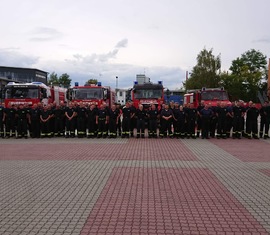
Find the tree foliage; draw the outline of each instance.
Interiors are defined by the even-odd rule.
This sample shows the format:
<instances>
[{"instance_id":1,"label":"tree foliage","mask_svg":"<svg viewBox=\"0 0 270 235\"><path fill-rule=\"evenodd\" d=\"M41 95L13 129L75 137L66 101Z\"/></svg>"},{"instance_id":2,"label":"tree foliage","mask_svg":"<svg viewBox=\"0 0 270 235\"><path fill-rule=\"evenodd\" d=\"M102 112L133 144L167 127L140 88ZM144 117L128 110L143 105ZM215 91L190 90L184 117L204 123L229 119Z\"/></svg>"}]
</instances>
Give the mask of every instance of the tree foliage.
<instances>
[{"instance_id":1,"label":"tree foliage","mask_svg":"<svg viewBox=\"0 0 270 235\"><path fill-rule=\"evenodd\" d=\"M198 55L197 58L197 63L193 68L191 72L190 78L184 83L184 85L187 90L190 89L199 89L203 87L210 88L218 87L219 86L220 78L220 74L221 62L220 55L217 56L213 55L213 49L210 49L209 51L204 48Z\"/></svg>"},{"instance_id":2,"label":"tree foliage","mask_svg":"<svg viewBox=\"0 0 270 235\"><path fill-rule=\"evenodd\" d=\"M48 82L49 85L55 86L59 86L66 87L66 88L70 87L71 83L71 81L70 76L66 73L62 74L58 79L58 75L54 72L53 71L50 75Z\"/></svg>"},{"instance_id":3,"label":"tree foliage","mask_svg":"<svg viewBox=\"0 0 270 235\"><path fill-rule=\"evenodd\" d=\"M60 86L66 87L66 88L70 87L71 83L71 81L70 76L66 73L62 74L59 78L59 82Z\"/></svg>"},{"instance_id":4,"label":"tree foliage","mask_svg":"<svg viewBox=\"0 0 270 235\"><path fill-rule=\"evenodd\" d=\"M232 61L232 64L230 68L231 74L222 74L221 78L221 82L232 97L234 99L241 99L245 101L251 100L257 102L257 92L265 88L267 68L266 67L267 63L266 56L260 52L253 49L244 53L239 57Z\"/></svg>"},{"instance_id":5,"label":"tree foliage","mask_svg":"<svg viewBox=\"0 0 270 235\"><path fill-rule=\"evenodd\" d=\"M89 79L85 84L85 85L96 84L98 83L98 80L96 79Z\"/></svg>"},{"instance_id":6,"label":"tree foliage","mask_svg":"<svg viewBox=\"0 0 270 235\"><path fill-rule=\"evenodd\" d=\"M50 75L48 82L49 85L59 85L58 75L54 72L53 71Z\"/></svg>"},{"instance_id":7,"label":"tree foliage","mask_svg":"<svg viewBox=\"0 0 270 235\"><path fill-rule=\"evenodd\" d=\"M232 100L241 99L245 101L251 100L255 102L258 102L257 95L258 91L265 90L267 85L266 81L267 75L267 57L259 51L252 49L244 53L239 57L232 61L229 72L220 73L221 63L220 55L217 56L213 55L213 49L209 50L209 51L204 48L197 56L197 64L193 67L190 78L184 83L184 86L187 90L192 89L200 89L203 87L209 88L220 87L224 87L228 92Z\"/></svg>"}]
</instances>

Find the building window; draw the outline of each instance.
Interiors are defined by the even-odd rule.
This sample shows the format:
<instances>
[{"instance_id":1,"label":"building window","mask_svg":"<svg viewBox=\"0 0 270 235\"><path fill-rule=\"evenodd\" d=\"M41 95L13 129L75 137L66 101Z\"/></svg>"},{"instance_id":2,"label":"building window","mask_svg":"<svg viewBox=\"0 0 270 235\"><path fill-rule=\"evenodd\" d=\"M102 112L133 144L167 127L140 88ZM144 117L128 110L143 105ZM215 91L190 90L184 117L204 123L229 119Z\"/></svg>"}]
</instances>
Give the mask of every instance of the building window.
<instances>
[{"instance_id":1,"label":"building window","mask_svg":"<svg viewBox=\"0 0 270 235\"><path fill-rule=\"evenodd\" d=\"M119 93L119 96L123 96L123 92L121 90Z\"/></svg>"}]
</instances>

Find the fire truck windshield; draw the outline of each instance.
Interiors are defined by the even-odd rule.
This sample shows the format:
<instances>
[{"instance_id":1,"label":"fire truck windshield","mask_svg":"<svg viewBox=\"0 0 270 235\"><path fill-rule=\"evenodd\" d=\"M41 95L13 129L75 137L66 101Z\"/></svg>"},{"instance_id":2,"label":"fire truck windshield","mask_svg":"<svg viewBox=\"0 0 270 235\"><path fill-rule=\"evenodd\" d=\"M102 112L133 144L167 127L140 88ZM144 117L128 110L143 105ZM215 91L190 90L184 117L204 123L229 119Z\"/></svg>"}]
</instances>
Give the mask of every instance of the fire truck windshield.
<instances>
[{"instance_id":1,"label":"fire truck windshield","mask_svg":"<svg viewBox=\"0 0 270 235\"><path fill-rule=\"evenodd\" d=\"M74 99L80 99L84 100L95 99L102 99L102 89L100 88L77 88L79 89L74 89Z\"/></svg>"},{"instance_id":2,"label":"fire truck windshield","mask_svg":"<svg viewBox=\"0 0 270 235\"><path fill-rule=\"evenodd\" d=\"M134 95L135 99L148 99L146 98L152 99L150 98L155 99L162 98L162 89L137 89L134 91Z\"/></svg>"},{"instance_id":3,"label":"fire truck windshield","mask_svg":"<svg viewBox=\"0 0 270 235\"><path fill-rule=\"evenodd\" d=\"M20 87L9 87L11 88L6 88L5 97L5 98L10 99L22 99L29 98L33 99L35 98L39 98L39 90L38 88Z\"/></svg>"},{"instance_id":4,"label":"fire truck windshield","mask_svg":"<svg viewBox=\"0 0 270 235\"><path fill-rule=\"evenodd\" d=\"M228 95L226 91L217 91L213 90L213 91L208 90L206 91L202 91L201 94L201 99L204 100L218 100L222 101L223 100L229 100Z\"/></svg>"}]
</instances>

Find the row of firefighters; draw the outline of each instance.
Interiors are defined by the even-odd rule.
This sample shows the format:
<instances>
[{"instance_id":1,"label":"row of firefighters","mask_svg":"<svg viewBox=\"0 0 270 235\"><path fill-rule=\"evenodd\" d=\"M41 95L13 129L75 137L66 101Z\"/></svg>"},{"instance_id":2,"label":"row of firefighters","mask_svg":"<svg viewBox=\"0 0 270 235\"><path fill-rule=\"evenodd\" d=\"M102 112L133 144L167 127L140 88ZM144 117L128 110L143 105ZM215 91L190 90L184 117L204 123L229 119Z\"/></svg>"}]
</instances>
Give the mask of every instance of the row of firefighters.
<instances>
[{"instance_id":1,"label":"row of firefighters","mask_svg":"<svg viewBox=\"0 0 270 235\"><path fill-rule=\"evenodd\" d=\"M210 137L225 138L240 138L244 136L248 138L269 138L270 110L269 102L265 102L261 109L257 109L253 103L250 101L248 107L244 107L240 102L236 101L233 105L229 106L221 101L215 108L202 102L198 108L194 108L193 104L189 104L184 107L176 103L164 104L160 108L153 104L146 111L141 104L137 110L130 101L122 108L116 104L110 108L104 103L98 109L95 104L75 103L71 103L67 104L63 102L58 105L54 104L50 104L45 106L41 104L35 104L32 106L21 104L4 107L4 104L0 105L0 135L4 138L16 137L19 138L26 138L30 135L33 138L59 136L64 136L67 138L76 136L80 138L84 137L93 138L107 138L105 137L115 138L118 136L125 138L133 137L135 132L137 138L144 138L147 129L149 138L165 137L176 138L194 138L199 137L207 139ZM257 124L260 119L260 125Z\"/></svg>"}]
</instances>

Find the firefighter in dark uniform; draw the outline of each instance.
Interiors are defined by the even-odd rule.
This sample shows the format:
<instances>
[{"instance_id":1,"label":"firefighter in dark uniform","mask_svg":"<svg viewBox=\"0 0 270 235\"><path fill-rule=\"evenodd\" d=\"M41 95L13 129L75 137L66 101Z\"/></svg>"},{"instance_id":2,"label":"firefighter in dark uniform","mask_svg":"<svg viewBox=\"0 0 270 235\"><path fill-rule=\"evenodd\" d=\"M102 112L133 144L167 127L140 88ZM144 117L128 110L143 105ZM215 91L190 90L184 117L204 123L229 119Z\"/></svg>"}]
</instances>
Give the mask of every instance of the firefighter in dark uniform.
<instances>
[{"instance_id":1,"label":"firefighter in dark uniform","mask_svg":"<svg viewBox=\"0 0 270 235\"><path fill-rule=\"evenodd\" d=\"M10 106L4 109L5 114L5 118L6 132L6 137L9 138L10 136L15 137L16 133L15 130L16 132L16 111L15 106L14 104L10 105L8 105Z\"/></svg>"},{"instance_id":2,"label":"firefighter in dark uniform","mask_svg":"<svg viewBox=\"0 0 270 235\"><path fill-rule=\"evenodd\" d=\"M186 119L184 127L184 131L183 129L184 133L184 138L187 137L188 125L187 114L188 116L188 111L190 104L186 103L188 104L184 104L183 106L183 110L185 113Z\"/></svg>"},{"instance_id":3,"label":"firefighter in dark uniform","mask_svg":"<svg viewBox=\"0 0 270 235\"><path fill-rule=\"evenodd\" d=\"M31 137L34 138L40 138L40 109L39 109L37 104L33 104L32 109L30 111L30 115Z\"/></svg>"},{"instance_id":4,"label":"firefighter in dark uniform","mask_svg":"<svg viewBox=\"0 0 270 235\"><path fill-rule=\"evenodd\" d=\"M247 108L247 106L246 108L243 101L240 101L240 106L242 109L242 118L241 125L242 123L241 128L241 132L243 137L247 137L245 130L245 116Z\"/></svg>"},{"instance_id":5,"label":"firefighter in dark uniform","mask_svg":"<svg viewBox=\"0 0 270 235\"><path fill-rule=\"evenodd\" d=\"M131 115L132 115L129 102L126 102L126 104L124 108L123 106L122 113L123 117L122 124L122 138L129 138L130 134L130 125Z\"/></svg>"},{"instance_id":6,"label":"firefighter in dark uniform","mask_svg":"<svg viewBox=\"0 0 270 235\"><path fill-rule=\"evenodd\" d=\"M95 104L91 104L89 108L88 107L86 114L87 112L87 126L88 132L87 137L90 138L94 138L96 134L97 129L96 126L97 128L96 122L97 110L95 106Z\"/></svg>"},{"instance_id":7,"label":"firefighter in dark uniform","mask_svg":"<svg viewBox=\"0 0 270 235\"><path fill-rule=\"evenodd\" d=\"M145 110L144 109L142 104L140 104L138 110L137 108L136 113L135 115L137 119L137 138L145 138L145 125L147 114Z\"/></svg>"},{"instance_id":8,"label":"firefighter in dark uniform","mask_svg":"<svg viewBox=\"0 0 270 235\"><path fill-rule=\"evenodd\" d=\"M29 118L29 114L25 108L24 108L23 104L20 104L16 112L17 120L18 120L17 125L17 138L22 138L22 137L26 138L28 137L27 128L27 123Z\"/></svg>"},{"instance_id":9,"label":"firefighter in dark uniform","mask_svg":"<svg viewBox=\"0 0 270 235\"><path fill-rule=\"evenodd\" d=\"M97 137L100 138L102 137L105 138L107 137L107 125L109 117L108 115L109 115L106 109L104 104L101 104L100 108L97 113L96 119L96 123L98 126L98 133Z\"/></svg>"},{"instance_id":10,"label":"firefighter in dark uniform","mask_svg":"<svg viewBox=\"0 0 270 235\"><path fill-rule=\"evenodd\" d=\"M184 109L182 105L180 105L179 110L179 112L177 116L177 129L179 133L177 137L179 137L183 139L185 137L185 133L186 117L186 111L185 113Z\"/></svg>"},{"instance_id":11,"label":"firefighter in dark uniform","mask_svg":"<svg viewBox=\"0 0 270 235\"><path fill-rule=\"evenodd\" d=\"M4 128L4 118L5 120L4 115L5 115L4 110L4 105L2 104L0 104L0 137L4 138L5 137Z\"/></svg>"},{"instance_id":12,"label":"firefighter in dark uniform","mask_svg":"<svg viewBox=\"0 0 270 235\"><path fill-rule=\"evenodd\" d=\"M180 114L179 104L177 102L175 103L174 104L174 108L172 109L173 113L173 125L174 133L174 137L179 138L180 136L180 132L178 122L178 118Z\"/></svg>"},{"instance_id":13,"label":"firefighter in dark uniform","mask_svg":"<svg viewBox=\"0 0 270 235\"><path fill-rule=\"evenodd\" d=\"M250 100L248 109L246 111L246 130L247 138L251 139L252 137L255 139L259 139L258 136L258 121L259 111L256 107L254 103L251 101Z\"/></svg>"},{"instance_id":14,"label":"firefighter in dark uniform","mask_svg":"<svg viewBox=\"0 0 270 235\"><path fill-rule=\"evenodd\" d=\"M165 107L166 108L161 111L160 117L163 121L162 122L160 138L167 137L167 131L170 138L173 138L172 128L171 125L172 125L173 113L171 109L169 109L169 105L166 104Z\"/></svg>"},{"instance_id":15,"label":"firefighter in dark uniform","mask_svg":"<svg viewBox=\"0 0 270 235\"><path fill-rule=\"evenodd\" d=\"M76 110L73 104L74 103L69 103L69 104L65 111L66 125L66 138L70 138L68 137L74 138L75 136L75 122Z\"/></svg>"},{"instance_id":16,"label":"firefighter in dark uniform","mask_svg":"<svg viewBox=\"0 0 270 235\"><path fill-rule=\"evenodd\" d=\"M109 120L107 120L106 125L105 134L104 132L103 137L107 137L108 136L109 128ZM109 115L110 107L109 109L109 104L104 101L103 100L103 105L107 113L107 115Z\"/></svg>"},{"instance_id":17,"label":"firefighter in dark uniform","mask_svg":"<svg viewBox=\"0 0 270 235\"><path fill-rule=\"evenodd\" d=\"M48 137L52 137L50 127L50 125L51 111L49 110L47 105L45 105L41 111L40 113L41 129L41 138Z\"/></svg>"},{"instance_id":18,"label":"firefighter in dark uniform","mask_svg":"<svg viewBox=\"0 0 270 235\"><path fill-rule=\"evenodd\" d=\"M212 109L210 109L208 104L205 104L205 106L200 112L202 123L202 139L209 139L210 124L212 116L213 116L213 112Z\"/></svg>"},{"instance_id":19,"label":"firefighter in dark uniform","mask_svg":"<svg viewBox=\"0 0 270 235\"><path fill-rule=\"evenodd\" d=\"M233 122L233 136L234 140L236 138L241 139L242 127L243 108L240 105L239 101L236 101L234 107L232 108Z\"/></svg>"},{"instance_id":20,"label":"firefighter in dark uniform","mask_svg":"<svg viewBox=\"0 0 270 235\"><path fill-rule=\"evenodd\" d=\"M210 125L209 129L210 135L212 138L215 138L217 126L217 121L218 123L217 116L217 111L220 107L220 103L218 100L217 105L216 107L211 106L211 103L209 103L209 109L211 109L213 113L210 121Z\"/></svg>"},{"instance_id":21,"label":"firefighter in dark uniform","mask_svg":"<svg viewBox=\"0 0 270 235\"><path fill-rule=\"evenodd\" d=\"M136 112L136 109L132 101L129 101L130 105L131 114L130 121L130 137L134 137L134 130L137 126L137 120L135 116Z\"/></svg>"},{"instance_id":22,"label":"firefighter in dark uniform","mask_svg":"<svg viewBox=\"0 0 270 235\"><path fill-rule=\"evenodd\" d=\"M60 101L60 109L61 109L63 113L62 120L62 125L61 136L64 136L65 134L65 120L66 122L65 117L65 111L67 107L67 103L63 101Z\"/></svg>"},{"instance_id":23,"label":"firefighter in dark uniform","mask_svg":"<svg viewBox=\"0 0 270 235\"><path fill-rule=\"evenodd\" d=\"M135 118L136 109L132 101L129 101L130 105L131 114L130 123L130 136L133 137L134 137L134 129L135 129L137 125L136 120L137 122L136 116Z\"/></svg>"},{"instance_id":24,"label":"firefighter in dark uniform","mask_svg":"<svg viewBox=\"0 0 270 235\"><path fill-rule=\"evenodd\" d=\"M226 124L228 113L229 112L227 107L226 107L224 102L221 102L220 106L216 108L217 122L217 138L219 139L221 138L226 139L227 137L227 126Z\"/></svg>"},{"instance_id":25,"label":"firefighter in dark uniform","mask_svg":"<svg viewBox=\"0 0 270 235\"><path fill-rule=\"evenodd\" d=\"M80 102L79 105L76 110L77 116L77 132L78 138L82 138L86 136L86 122L87 114L87 110L84 103L82 102Z\"/></svg>"},{"instance_id":26,"label":"firefighter in dark uniform","mask_svg":"<svg viewBox=\"0 0 270 235\"><path fill-rule=\"evenodd\" d=\"M118 105L117 103L116 108L117 109L119 114L118 115L117 131L117 135L120 136L122 135L122 123L121 118L122 114L122 110L119 103Z\"/></svg>"},{"instance_id":27,"label":"firefighter in dark uniform","mask_svg":"<svg viewBox=\"0 0 270 235\"><path fill-rule=\"evenodd\" d=\"M114 104L109 111L109 138L116 138L117 136L117 132L116 134L117 129L117 125L119 120L119 110L117 109L115 104Z\"/></svg>"},{"instance_id":28,"label":"firefighter in dark uniform","mask_svg":"<svg viewBox=\"0 0 270 235\"><path fill-rule=\"evenodd\" d=\"M268 139L269 138L269 134L270 118L270 105L269 102L265 109L266 118L265 131L264 135L264 139Z\"/></svg>"},{"instance_id":29,"label":"firefighter in dark uniform","mask_svg":"<svg viewBox=\"0 0 270 235\"><path fill-rule=\"evenodd\" d=\"M151 138L157 138L157 122L159 114L155 104L152 104L150 110L148 112L149 126L148 137Z\"/></svg>"},{"instance_id":30,"label":"firefighter in dark uniform","mask_svg":"<svg viewBox=\"0 0 270 235\"><path fill-rule=\"evenodd\" d=\"M229 138L230 138L231 131L233 126L233 116L232 112L233 106L235 104L227 104L227 109L228 111L226 119L226 137Z\"/></svg>"},{"instance_id":31,"label":"firefighter in dark uniform","mask_svg":"<svg viewBox=\"0 0 270 235\"><path fill-rule=\"evenodd\" d=\"M53 137L54 135L54 118L53 114L54 106L53 104L48 104L47 106L47 110L49 113L50 117L48 125L49 125L49 137Z\"/></svg>"},{"instance_id":32,"label":"firefighter in dark uniform","mask_svg":"<svg viewBox=\"0 0 270 235\"><path fill-rule=\"evenodd\" d=\"M48 107L49 112L50 110L50 117L51 115L49 122L49 127L51 135L51 137L53 137L55 132L55 118L54 114L53 114L56 107L56 102L54 102L47 105Z\"/></svg>"},{"instance_id":33,"label":"firefighter in dark uniform","mask_svg":"<svg viewBox=\"0 0 270 235\"><path fill-rule=\"evenodd\" d=\"M60 105L56 105L55 110L54 108L52 115L53 113L54 121L54 136L59 137L64 136L63 125L64 110L62 109Z\"/></svg>"},{"instance_id":34,"label":"firefighter in dark uniform","mask_svg":"<svg viewBox=\"0 0 270 235\"><path fill-rule=\"evenodd\" d=\"M77 115L76 111L79 106L78 102L76 101L73 102L73 107L75 112L75 116L73 117L74 129L74 138L76 134L75 135L77 128ZM73 138L73 135L70 136Z\"/></svg>"},{"instance_id":35,"label":"firefighter in dark uniform","mask_svg":"<svg viewBox=\"0 0 270 235\"><path fill-rule=\"evenodd\" d=\"M263 105L260 109L259 111L260 117L260 138L263 138L264 134L264 132L266 125L266 108L268 104L268 103L266 100Z\"/></svg>"},{"instance_id":36,"label":"firefighter in dark uniform","mask_svg":"<svg viewBox=\"0 0 270 235\"><path fill-rule=\"evenodd\" d=\"M161 118L161 112L165 109L165 105L164 103L159 107L158 112L158 122L159 136L160 137L162 138L162 131L163 121L165 121L165 120Z\"/></svg>"},{"instance_id":37,"label":"firefighter in dark uniform","mask_svg":"<svg viewBox=\"0 0 270 235\"><path fill-rule=\"evenodd\" d=\"M187 138L193 137L191 138L195 139L196 137L195 132L196 124L196 120L198 115L198 111L195 107L194 109L194 104L190 104L188 108L186 109L187 111Z\"/></svg>"},{"instance_id":38,"label":"firefighter in dark uniform","mask_svg":"<svg viewBox=\"0 0 270 235\"><path fill-rule=\"evenodd\" d=\"M202 122L200 112L204 107L205 106L204 101L201 101L198 107L197 108L197 137L199 137L201 132L202 126Z\"/></svg>"}]
</instances>

